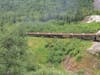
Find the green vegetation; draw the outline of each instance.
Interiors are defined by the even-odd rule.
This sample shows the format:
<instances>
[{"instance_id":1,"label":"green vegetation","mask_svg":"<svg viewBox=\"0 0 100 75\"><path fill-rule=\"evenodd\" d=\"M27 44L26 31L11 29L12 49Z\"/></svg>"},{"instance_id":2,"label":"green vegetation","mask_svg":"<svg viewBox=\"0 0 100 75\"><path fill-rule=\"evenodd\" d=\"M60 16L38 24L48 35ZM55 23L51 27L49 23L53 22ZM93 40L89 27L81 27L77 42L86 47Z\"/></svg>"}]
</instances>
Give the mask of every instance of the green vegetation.
<instances>
[{"instance_id":1,"label":"green vegetation","mask_svg":"<svg viewBox=\"0 0 100 75\"><path fill-rule=\"evenodd\" d=\"M25 23L27 29L29 30L27 31L40 32L59 32L72 33L94 33L98 31L99 29L100 31L100 24L98 23L88 23L90 24L82 23L78 23L66 24L68 23L62 24L61 22L57 22L52 21L45 23L39 23L38 25L38 23L34 25L31 25L31 24L27 26Z\"/></svg>"},{"instance_id":2,"label":"green vegetation","mask_svg":"<svg viewBox=\"0 0 100 75\"><path fill-rule=\"evenodd\" d=\"M85 52L85 51L91 44L92 43L88 41L84 41L77 39L56 39L56 38L54 39L50 38L52 39L42 38L28 37L29 40L28 41L29 46L32 50L32 52L34 56L35 57L32 57L37 59L34 59L34 63L39 64L41 66L42 64L42 68L45 64L45 67L50 69L52 72L52 67L58 68L63 72L61 69L61 64L60 64L67 56L65 55L71 55L73 58L74 56L77 61L80 61L83 56L84 56ZM41 70L40 68L40 70L39 73ZM46 73L45 71L44 74Z\"/></svg>"},{"instance_id":3,"label":"green vegetation","mask_svg":"<svg viewBox=\"0 0 100 75\"><path fill-rule=\"evenodd\" d=\"M85 54L85 50L91 45L91 41L87 41L79 39L69 39L45 38L40 37L40 38L26 36L25 33L30 31L35 32L56 32L75 33L94 33L100 30L100 26L99 23L92 23L88 24L80 22L85 16L93 14L100 14L100 12L99 11L95 11L94 12L92 2L93 4L93 0L0 0L0 75L75 75L75 74L66 72L66 71L62 65L61 63L65 60L67 56L75 57L74 58L79 62L83 58ZM75 73L76 75L81 75L79 74ZM98 74L100 73L97 70Z\"/></svg>"},{"instance_id":4,"label":"green vegetation","mask_svg":"<svg viewBox=\"0 0 100 75\"><path fill-rule=\"evenodd\" d=\"M54 39L50 38L52 39L42 38L33 38L29 37L28 39L29 39L28 43L29 41L29 45L33 50L34 56L38 58L34 61L37 62L35 61L39 61L39 63L44 63L44 64L48 62L54 64L62 63L60 62L64 60L63 59L67 56L65 55L70 55L76 57L77 60L79 55L79 57L82 57L83 56L85 51L91 44L92 43L88 41L84 41L77 39L56 39L56 38Z\"/></svg>"},{"instance_id":5,"label":"green vegetation","mask_svg":"<svg viewBox=\"0 0 100 75\"><path fill-rule=\"evenodd\" d=\"M23 73L25 68L24 67L26 63L25 59L26 57L27 51L26 53L27 47L27 45L25 41L25 38L22 32L19 33L19 32L21 28L20 28L16 26L14 29L14 26L12 30L12 28L9 27L9 28L4 28L0 30L0 74L3 75L21 75L25 73ZM10 28L10 30L8 29ZM3 30L5 29L5 31Z\"/></svg>"},{"instance_id":6,"label":"green vegetation","mask_svg":"<svg viewBox=\"0 0 100 75\"><path fill-rule=\"evenodd\" d=\"M0 20L1 24L10 23L18 23L25 22L35 24L33 23L37 21L41 22L45 22L54 19L52 20L63 21L64 23L68 22L69 23L73 21L76 22L74 21L79 21L83 19L85 15L86 16L91 14L93 10L92 9L93 7L92 6L93 0L84 0L86 1L82 0L0 0Z\"/></svg>"}]
</instances>

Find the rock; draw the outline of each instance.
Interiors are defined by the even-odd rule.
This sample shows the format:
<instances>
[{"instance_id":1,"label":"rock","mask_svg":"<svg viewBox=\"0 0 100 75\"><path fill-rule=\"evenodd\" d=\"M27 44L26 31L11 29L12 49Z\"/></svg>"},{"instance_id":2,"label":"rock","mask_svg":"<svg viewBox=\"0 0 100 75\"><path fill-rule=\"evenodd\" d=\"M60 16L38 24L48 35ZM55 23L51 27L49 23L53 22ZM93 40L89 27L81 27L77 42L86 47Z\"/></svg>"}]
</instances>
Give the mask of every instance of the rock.
<instances>
[{"instance_id":1,"label":"rock","mask_svg":"<svg viewBox=\"0 0 100 75\"><path fill-rule=\"evenodd\" d=\"M100 15L90 15L92 16L88 16L82 21L87 23L96 22L100 22Z\"/></svg>"},{"instance_id":2,"label":"rock","mask_svg":"<svg viewBox=\"0 0 100 75\"><path fill-rule=\"evenodd\" d=\"M96 37L96 41L100 41L100 29L96 34L97 36Z\"/></svg>"},{"instance_id":3,"label":"rock","mask_svg":"<svg viewBox=\"0 0 100 75\"><path fill-rule=\"evenodd\" d=\"M95 34L100 34L100 29L99 31Z\"/></svg>"},{"instance_id":4,"label":"rock","mask_svg":"<svg viewBox=\"0 0 100 75\"><path fill-rule=\"evenodd\" d=\"M100 55L100 38L99 34L100 36L100 29L96 34L96 41L99 41L99 42L93 42L93 45L87 50L90 54L97 55L97 56Z\"/></svg>"},{"instance_id":5,"label":"rock","mask_svg":"<svg viewBox=\"0 0 100 75\"><path fill-rule=\"evenodd\" d=\"M100 53L100 42L94 42L92 46L92 47L87 50L90 54L97 55L97 57Z\"/></svg>"}]
</instances>

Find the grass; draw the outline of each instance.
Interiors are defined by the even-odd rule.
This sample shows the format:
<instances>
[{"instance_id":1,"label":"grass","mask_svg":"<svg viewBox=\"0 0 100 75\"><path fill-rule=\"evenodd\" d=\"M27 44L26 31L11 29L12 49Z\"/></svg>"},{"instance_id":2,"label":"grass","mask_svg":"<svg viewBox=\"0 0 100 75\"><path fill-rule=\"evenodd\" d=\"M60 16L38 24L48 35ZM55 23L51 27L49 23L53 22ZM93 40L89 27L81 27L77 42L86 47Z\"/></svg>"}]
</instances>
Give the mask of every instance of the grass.
<instances>
[{"instance_id":1,"label":"grass","mask_svg":"<svg viewBox=\"0 0 100 75\"><path fill-rule=\"evenodd\" d=\"M46 38L40 38L32 37L28 37L28 43L30 48L31 48L35 58L36 58L35 61L36 62L42 64L44 64L51 60L54 60L53 64L54 64L59 60L63 60L66 55L71 54L72 56L76 56L78 58L79 56L83 56L85 51L91 44L91 42L77 39L54 39L50 38L52 39L48 38L50 39ZM52 45L53 47L50 46ZM48 48L47 46L48 44ZM78 55L77 53L78 51Z\"/></svg>"},{"instance_id":2,"label":"grass","mask_svg":"<svg viewBox=\"0 0 100 75\"><path fill-rule=\"evenodd\" d=\"M36 72L31 72L30 75L32 74L37 75L39 75L43 73L46 75L67 75L65 74L70 75L74 75L72 74L66 73L64 69L63 70L62 65L61 63L63 60L68 54L66 52L70 51L70 53L72 54L76 54L72 57L76 58L76 60L80 60L81 58L79 57L83 57L85 54L85 50L89 47L91 46L91 42L78 39L67 39L69 38L63 39L49 38L37 37L39 38L35 37L27 37L28 39L28 44L31 50L32 50L34 61L33 59L33 63L35 63L41 67L41 68L35 71ZM53 45L53 47L49 47L52 45ZM78 55L77 52L77 51L79 51ZM65 50L62 49L65 48ZM54 68L54 70L51 69ZM48 47L46 46L49 45ZM73 50L71 51L69 50ZM60 52L60 56L59 54ZM60 63L59 61L60 59ZM57 72L58 71L60 72Z\"/></svg>"},{"instance_id":3,"label":"grass","mask_svg":"<svg viewBox=\"0 0 100 75\"><path fill-rule=\"evenodd\" d=\"M59 32L72 33L96 33L99 29L100 31L100 23L76 23L66 24L62 24L54 22L46 22L48 23L43 23L31 25L29 25L30 27L29 26L29 31L38 32Z\"/></svg>"},{"instance_id":4,"label":"grass","mask_svg":"<svg viewBox=\"0 0 100 75\"><path fill-rule=\"evenodd\" d=\"M46 68L43 68L35 72L31 72L27 74L26 72L26 75L76 75L76 74L65 72L65 71L54 68L50 68L44 67Z\"/></svg>"},{"instance_id":5,"label":"grass","mask_svg":"<svg viewBox=\"0 0 100 75\"><path fill-rule=\"evenodd\" d=\"M40 63L45 63L47 61L48 55L47 57L48 53L48 52L45 48L45 46L44 48L46 41L45 43L45 39L40 38L36 38L32 37L34 38L30 37L27 39L29 39L28 42L30 48L31 48L35 58L37 58L33 60L37 63L39 62Z\"/></svg>"},{"instance_id":6,"label":"grass","mask_svg":"<svg viewBox=\"0 0 100 75\"><path fill-rule=\"evenodd\" d=\"M86 49L87 49L91 46L92 42L93 41L88 41L77 39L70 39L66 38L66 39L48 38L38 37L39 38L35 37L27 37L28 41L28 43L29 47L32 52L31 52L33 55L33 60L31 62L35 63L40 66L42 66L42 67L34 72L31 72L30 75L38 75L42 74L49 75L66 75L63 69L62 70L62 66L61 62L65 59L67 55L71 55L73 57L79 62L86 54ZM54 23L49 23L42 25L43 26L38 25L31 27L30 31L41 32L58 32L75 33L96 33L100 28L100 24L98 23L93 23L87 24L83 23L73 24L69 24L71 25L66 24L62 25ZM66 74L69 75L74 75L72 74ZM57 72L55 71L59 71L59 73ZM54 70L53 68L54 66ZM78 73L77 75L79 75ZM48 24L50 25L47 25ZM98 73L99 75L99 72Z\"/></svg>"}]
</instances>

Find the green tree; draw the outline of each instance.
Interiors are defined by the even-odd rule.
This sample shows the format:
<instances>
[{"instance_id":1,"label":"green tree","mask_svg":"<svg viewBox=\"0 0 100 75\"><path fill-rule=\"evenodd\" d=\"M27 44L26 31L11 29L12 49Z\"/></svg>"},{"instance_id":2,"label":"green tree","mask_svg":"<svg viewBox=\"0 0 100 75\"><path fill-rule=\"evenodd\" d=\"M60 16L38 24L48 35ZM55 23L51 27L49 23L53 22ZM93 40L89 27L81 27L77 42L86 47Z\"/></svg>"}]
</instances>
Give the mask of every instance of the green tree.
<instances>
[{"instance_id":1,"label":"green tree","mask_svg":"<svg viewBox=\"0 0 100 75\"><path fill-rule=\"evenodd\" d=\"M0 75L23 75L25 68L25 59L27 52L26 54L27 44L25 42L25 38L23 33L22 30L24 30L20 28L15 26L16 27L9 27L11 26L7 27L7 31L6 31L2 33L2 30L0 33Z\"/></svg>"}]
</instances>

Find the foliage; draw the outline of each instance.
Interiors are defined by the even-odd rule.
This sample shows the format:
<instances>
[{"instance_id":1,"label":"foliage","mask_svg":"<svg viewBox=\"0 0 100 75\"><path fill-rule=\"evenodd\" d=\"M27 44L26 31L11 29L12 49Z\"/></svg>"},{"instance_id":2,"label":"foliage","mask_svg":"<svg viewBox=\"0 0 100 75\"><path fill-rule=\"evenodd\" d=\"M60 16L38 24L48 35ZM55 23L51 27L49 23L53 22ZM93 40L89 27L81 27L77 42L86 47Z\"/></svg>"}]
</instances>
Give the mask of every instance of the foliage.
<instances>
[{"instance_id":1,"label":"foliage","mask_svg":"<svg viewBox=\"0 0 100 75\"><path fill-rule=\"evenodd\" d=\"M27 47L27 43L26 45L24 34L21 32L20 31L22 30L20 26L20 28L15 26L14 28L13 26L13 30L11 26L11 29L9 25L9 28L6 28L6 31L1 31L0 34L1 35L0 38L0 75L10 75L8 74L13 75L23 75L25 70L25 67L24 67L26 63L25 58L27 54L26 51ZM3 29L5 29L4 27Z\"/></svg>"},{"instance_id":2,"label":"foliage","mask_svg":"<svg viewBox=\"0 0 100 75\"><path fill-rule=\"evenodd\" d=\"M90 15L93 7L92 6L93 0L0 0L0 20L2 24L11 23L13 24L21 22L32 22L33 25L35 21L45 22L51 20L57 20L57 21L61 20L65 23L67 22L69 23L73 21L79 21L85 16Z\"/></svg>"},{"instance_id":3,"label":"foliage","mask_svg":"<svg viewBox=\"0 0 100 75\"><path fill-rule=\"evenodd\" d=\"M81 53L84 53L84 51L87 47L88 49L88 45L86 48L85 45L88 44L89 46L89 42L84 41L76 39L70 39L72 40L68 39L64 40L66 39L59 40L55 39L53 39L49 41L48 42L46 45L46 49L47 47L49 51L49 55L48 62L56 64L59 63L61 63L67 55L74 57L77 59L79 59L84 55Z\"/></svg>"},{"instance_id":4,"label":"foliage","mask_svg":"<svg viewBox=\"0 0 100 75\"><path fill-rule=\"evenodd\" d=\"M44 38L45 39L41 38L30 38L30 37L28 38L30 43L30 41L34 43L31 43L31 45L29 44L30 46L33 50L34 55L37 59L36 58L35 62L39 62L40 64L44 64L48 63L48 62L56 65L57 64L62 63L60 62L64 60L64 57L65 59L67 55L71 55L71 56L76 58L78 60L82 59L80 58L83 57L84 53L84 49L85 51L88 47L89 45L90 47L91 43L87 41L83 41L78 39L60 39L54 38L56 39L52 39L48 38L50 39ZM42 60L41 62L39 61Z\"/></svg>"},{"instance_id":5,"label":"foliage","mask_svg":"<svg viewBox=\"0 0 100 75\"><path fill-rule=\"evenodd\" d=\"M100 12L98 11L93 11L92 6L93 0L0 0L0 75L47 75L69 75L69 73L66 73L61 70L59 70L51 66L55 66L56 64L60 64L63 59L68 55L75 57L78 60L80 60L84 53L83 52L90 44L90 42L77 39L50 39L44 38L46 39L40 38L34 38L28 37L28 39L25 35L27 29L27 31L41 32L64 32L68 33L69 32L80 33L85 32L83 33L91 32L95 32L100 29L99 23L83 24L85 23L79 23L77 22L83 19L83 17L84 17L91 14L99 14ZM27 46L27 38L28 40L28 45L30 46Z\"/></svg>"},{"instance_id":6,"label":"foliage","mask_svg":"<svg viewBox=\"0 0 100 75\"><path fill-rule=\"evenodd\" d=\"M75 74L66 72L60 69L57 69L53 67L54 68L50 68L44 67L34 72L27 73L24 75L77 75Z\"/></svg>"},{"instance_id":7,"label":"foliage","mask_svg":"<svg viewBox=\"0 0 100 75\"><path fill-rule=\"evenodd\" d=\"M28 23L24 24L28 30L28 31L39 32L59 32L72 33L93 33L97 32L100 28L100 24L98 23L88 23L90 24L84 23L76 23L66 24L68 23L62 24L61 22L51 21L50 22L44 23L37 23L34 25L30 24L27 26L26 24Z\"/></svg>"},{"instance_id":8,"label":"foliage","mask_svg":"<svg viewBox=\"0 0 100 75\"><path fill-rule=\"evenodd\" d=\"M70 75L69 73L64 72L60 70L56 70L55 68L43 68L45 69L41 69L33 73L35 75L43 75L41 74L46 75L67 75L65 74ZM72 75L73 74L71 74L71 75Z\"/></svg>"}]
</instances>

